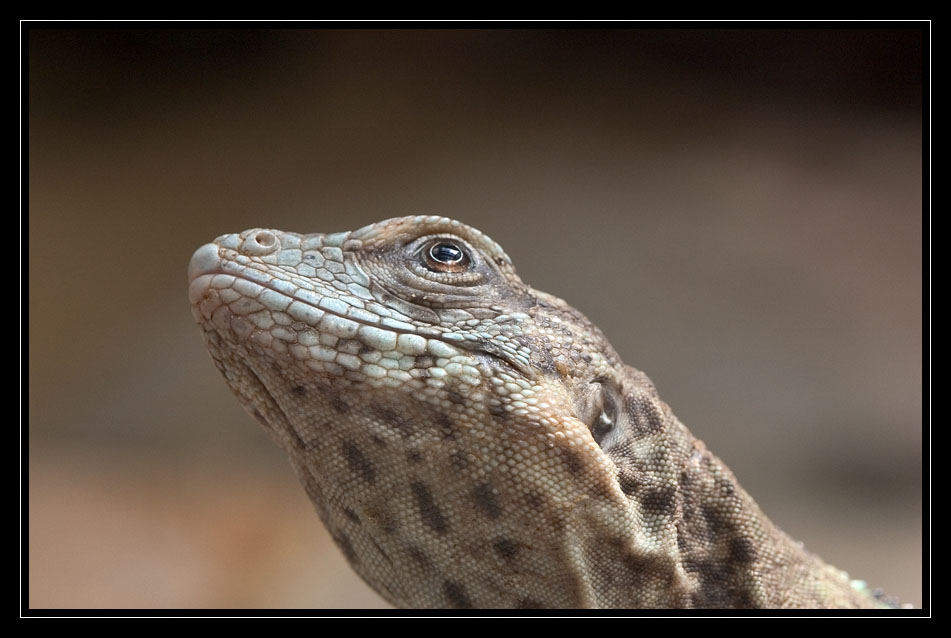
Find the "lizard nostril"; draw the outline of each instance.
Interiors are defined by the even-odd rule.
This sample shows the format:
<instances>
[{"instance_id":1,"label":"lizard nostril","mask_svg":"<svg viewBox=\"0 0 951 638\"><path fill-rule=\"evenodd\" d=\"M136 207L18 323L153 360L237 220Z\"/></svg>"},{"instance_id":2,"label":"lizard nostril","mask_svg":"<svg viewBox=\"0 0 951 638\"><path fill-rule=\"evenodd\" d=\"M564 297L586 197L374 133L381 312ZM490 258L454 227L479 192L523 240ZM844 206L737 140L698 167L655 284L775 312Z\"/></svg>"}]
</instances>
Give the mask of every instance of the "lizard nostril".
<instances>
[{"instance_id":1,"label":"lizard nostril","mask_svg":"<svg viewBox=\"0 0 951 638\"><path fill-rule=\"evenodd\" d=\"M261 256L270 254L279 248L280 242L276 234L268 230L257 230L246 234L240 249L243 254L254 256Z\"/></svg>"},{"instance_id":2,"label":"lizard nostril","mask_svg":"<svg viewBox=\"0 0 951 638\"><path fill-rule=\"evenodd\" d=\"M274 234L268 231L259 231L255 236L255 240L259 244L264 247L269 247L273 246L277 242L276 238Z\"/></svg>"}]
</instances>

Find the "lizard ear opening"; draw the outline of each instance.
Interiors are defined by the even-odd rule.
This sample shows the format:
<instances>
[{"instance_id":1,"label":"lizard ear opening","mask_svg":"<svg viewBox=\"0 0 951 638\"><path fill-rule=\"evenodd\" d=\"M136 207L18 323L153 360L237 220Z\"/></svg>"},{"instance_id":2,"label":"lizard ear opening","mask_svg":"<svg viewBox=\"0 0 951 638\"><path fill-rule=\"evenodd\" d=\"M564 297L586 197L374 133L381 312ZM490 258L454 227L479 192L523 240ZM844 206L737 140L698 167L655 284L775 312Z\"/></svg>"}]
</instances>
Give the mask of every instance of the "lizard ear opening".
<instances>
[{"instance_id":1,"label":"lizard ear opening","mask_svg":"<svg viewBox=\"0 0 951 638\"><path fill-rule=\"evenodd\" d=\"M595 441L603 448L605 439L615 431L617 423L617 401L612 390L607 383L595 381L585 387L578 403L578 418L587 425Z\"/></svg>"}]
</instances>

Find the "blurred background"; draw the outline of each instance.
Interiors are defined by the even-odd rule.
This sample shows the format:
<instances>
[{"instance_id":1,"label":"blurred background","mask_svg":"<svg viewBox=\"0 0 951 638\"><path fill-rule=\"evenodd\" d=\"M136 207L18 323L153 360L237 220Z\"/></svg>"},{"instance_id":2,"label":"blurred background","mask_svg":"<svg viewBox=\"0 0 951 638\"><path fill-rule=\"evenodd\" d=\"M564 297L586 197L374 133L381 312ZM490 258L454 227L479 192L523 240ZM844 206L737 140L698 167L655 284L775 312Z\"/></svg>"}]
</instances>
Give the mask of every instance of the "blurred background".
<instances>
[{"instance_id":1,"label":"blurred background","mask_svg":"<svg viewBox=\"0 0 951 638\"><path fill-rule=\"evenodd\" d=\"M922 605L922 32L913 29L634 30L33 30L28 32L28 179L29 352L27 602L30 607L386 607L352 572L320 523L284 457L234 399L206 352L187 303L185 270L192 251L220 234L259 226L310 233L349 230L393 215L449 215L481 229L505 247L526 283L565 298L602 328L628 363L647 372L682 421L722 459L775 522L826 560L915 607Z\"/></svg>"}]
</instances>

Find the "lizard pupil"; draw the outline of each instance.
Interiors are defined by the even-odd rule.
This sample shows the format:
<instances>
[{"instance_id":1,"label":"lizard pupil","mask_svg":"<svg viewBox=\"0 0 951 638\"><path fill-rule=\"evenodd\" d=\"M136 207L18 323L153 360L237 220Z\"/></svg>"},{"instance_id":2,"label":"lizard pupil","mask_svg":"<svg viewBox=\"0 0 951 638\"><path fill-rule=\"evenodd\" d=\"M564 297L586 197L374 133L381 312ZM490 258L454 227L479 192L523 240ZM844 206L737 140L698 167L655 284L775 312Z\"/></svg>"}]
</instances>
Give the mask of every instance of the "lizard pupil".
<instances>
[{"instance_id":1,"label":"lizard pupil","mask_svg":"<svg viewBox=\"0 0 951 638\"><path fill-rule=\"evenodd\" d=\"M446 240L440 240L431 244L429 248L426 252L426 263L428 268L437 272L460 272L466 270L469 264L469 258L465 251L454 242Z\"/></svg>"},{"instance_id":2,"label":"lizard pupil","mask_svg":"<svg viewBox=\"0 0 951 638\"><path fill-rule=\"evenodd\" d=\"M446 242L442 242L432 246L430 250L430 255L433 259L442 263L457 263L463 259L464 253L456 245Z\"/></svg>"}]
</instances>

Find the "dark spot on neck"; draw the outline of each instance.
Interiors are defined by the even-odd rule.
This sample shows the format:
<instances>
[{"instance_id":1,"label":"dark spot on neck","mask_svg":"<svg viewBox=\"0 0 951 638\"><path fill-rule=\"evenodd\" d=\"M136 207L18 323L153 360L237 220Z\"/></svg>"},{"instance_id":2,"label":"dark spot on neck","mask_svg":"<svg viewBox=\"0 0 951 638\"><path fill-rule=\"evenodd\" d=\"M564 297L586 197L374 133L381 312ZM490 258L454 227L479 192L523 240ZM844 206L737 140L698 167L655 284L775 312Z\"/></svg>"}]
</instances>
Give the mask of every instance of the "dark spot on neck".
<instances>
[{"instance_id":1,"label":"dark spot on neck","mask_svg":"<svg viewBox=\"0 0 951 638\"><path fill-rule=\"evenodd\" d=\"M381 405L375 405L374 410L378 417L386 424L396 429L404 436L410 436L414 431L413 423L395 410L389 407Z\"/></svg>"},{"instance_id":2,"label":"dark spot on neck","mask_svg":"<svg viewBox=\"0 0 951 638\"><path fill-rule=\"evenodd\" d=\"M474 488L472 494L474 501L481 511L490 519L496 519L501 515L502 511L495 493L491 485L487 483L483 483Z\"/></svg>"},{"instance_id":3,"label":"dark spot on neck","mask_svg":"<svg viewBox=\"0 0 951 638\"><path fill-rule=\"evenodd\" d=\"M306 392L306 388L302 385L296 385L291 388L292 395L293 394L296 396L303 396Z\"/></svg>"},{"instance_id":4,"label":"dark spot on neck","mask_svg":"<svg viewBox=\"0 0 951 638\"><path fill-rule=\"evenodd\" d=\"M656 488L647 491L641 502L644 508L649 514L656 515L670 516L674 512L676 505L676 490L673 488Z\"/></svg>"},{"instance_id":5,"label":"dark spot on neck","mask_svg":"<svg viewBox=\"0 0 951 638\"><path fill-rule=\"evenodd\" d=\"M429 558L424 552L414 545L407 546L407 552L410 558L420 566L425 571L431 571L432 567L432 564Z\"/></svg>"},{"instance_id":6,"label":"dark spot on neck","mask_svg":"<svg viewBox=\"0 0 951 638\"><path fill-rule=\"evenodd\" d=\"M431 492L424 484L418 481L413 481L410 486L423 522L431 529L440 534L445 533L449 527L448 521L434 500Z\"/></svg>"},{"instance_id":7,"label":"dark spot on neck","mask_svg":"<svg viewBox=\"0 0 951 638\"><path fill-rule=\"evenodd\" d=\"M710 531L710 538L712 540L719 536L723 530L727 528L729 524L729 514L716 505L704 504L701 507L701 514Z\"/></svg>"},{"instance_id":8,"label":"dark spot on neck","mask_svg":"<svg viewBox=\"0 0 951 638\"><path fill-rule=\"evenodd\" d=\"M350 441L344 441L341 448L344 457L351 470L367 482L372 484L375 479L375 469L356 444Z\"/></svg>"},{"instance_id":9,"label":"dark spot on neck","mask_svg":"<svg viewBox=\"0 0 951 638\"><path fill-rule=\"evenodd\" d=\"M736 537L729 542L729 557L730 561L738 564L745 565L749 564L755 561L756 557L756 549L754 543L747 538L743 537Z\"/></svg>"},{"instance_id":10,"label":"dark spot on neck","mask_svg":"<svg viewBox=\"0 0 951 638\"><path fill-rule=\"evenodd\" d=\"M509 561L515 558L520 548L519 544L507 538L500 538L492 543L493 550L504 560Z\"/></svg>"},{"instance_id":11,"label":"dark spot on neck","mask_svg":"<svg viewBox=\"0 0 951 638\"><path fill-rule=\"evenodd\" d=\"M455 581L447 580L444 584L444 592L451 606L458 609L472 609L473 605L464 587Z\"/></svg>"}]
</instances>

